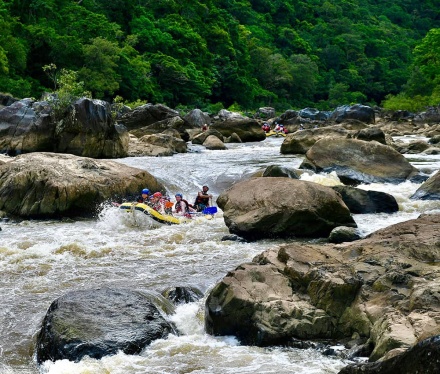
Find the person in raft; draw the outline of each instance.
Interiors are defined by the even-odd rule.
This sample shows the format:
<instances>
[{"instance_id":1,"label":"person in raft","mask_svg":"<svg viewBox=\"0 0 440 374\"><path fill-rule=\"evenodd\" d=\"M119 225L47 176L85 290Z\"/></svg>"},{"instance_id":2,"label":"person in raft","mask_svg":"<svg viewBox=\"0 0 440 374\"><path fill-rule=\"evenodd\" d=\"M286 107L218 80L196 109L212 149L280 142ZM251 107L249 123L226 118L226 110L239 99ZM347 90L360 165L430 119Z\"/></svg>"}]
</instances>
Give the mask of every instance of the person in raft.
<instances>
[{"instance_id":1,"label":"person in raft","mask_svg":"<svg viewBox=\"0 0 440 374\"><path fill-rule=\"evenodd\" d=\"M180 193L175 194L176 202L173 208L172 213L176 216L183 216L189 218L191 218L191 212L196 212L188 202L187 200L183 199L183 195Z\"/></svg>"},{"instance_id":2,"label":"person in raft","mask_svg":"<svg viewBox=\"0 0 440 374\"><path fill-rule=\"evenodd\" d=\"M144 188L141 192L141 196L140 194L136 199L136 202L139 203L143 203L149 205L150 203L150 192L148 188Z\"/></svg>"},{"instance_id":3,"label":"person in raft","mask_svg":"<svg viewBox=\"0 0 440 374\"><path fill-rule=\"evenodd\" d=\"M262 127L263 131L265 131L267 134L271 129L268 123L264 123Z\"/></svg>"},{"instance_id":4,"label":"person in raft","mask_svg":"<svg viewBox=\"0 0 440 374\"><path fill-rule=\"evenodd\" d=\"M151 207L158 212L162 214L165 214L165 201L162 194L160 192L156 192L152 195L151 202Z\"/></svg>"},{"instance_id":5,"label":"person in raft","mask_svg":"<svg viewBox=\"0 0 440 374\"><path fill-rule=\"evenodd\" d=\"M205 185L205 186L202 187L202 191L199 191L197 196L193 205L196 210L196 211L200 212L204 210L206 208L210 206L210 199L212 199L212 195L208 193L209 187Z\"/></svg>"},{"instance_id":6,"label":"person in raft","mask_svg":"<svg viewBox=\"0 0 440 374\"><path fill-rule=\"evenodd\" d=\"M274 131L278 133L279 132L287 133L287 129L285 128L283 124L280 124L276 123L276 127L275 127Z\"/></svg>"}]
</instances>

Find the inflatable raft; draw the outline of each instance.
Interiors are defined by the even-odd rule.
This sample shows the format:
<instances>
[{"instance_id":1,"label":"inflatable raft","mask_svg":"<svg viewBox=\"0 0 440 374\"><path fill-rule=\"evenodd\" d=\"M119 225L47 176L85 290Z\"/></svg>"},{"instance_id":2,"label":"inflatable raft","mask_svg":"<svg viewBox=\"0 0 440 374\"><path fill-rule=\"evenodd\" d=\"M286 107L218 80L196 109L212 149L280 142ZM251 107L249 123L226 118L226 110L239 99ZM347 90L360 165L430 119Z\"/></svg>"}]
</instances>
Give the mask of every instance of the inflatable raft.
<instances>
[{"instance_id":1,"label":"inflatable raft","mask_svg":"<svg viewBox=\"0 0 440 374\"><path fill-rule=\"evenodd\" d=\"M286 137L287 134L282 131L276 131L272 130L266 133L266 137L274 136L277 137L279 136Z\"/></svg>"},{"instance_id":2,"label":"inflatable raft","mask_svg":"<svg viewBox=\"0 0 440 374\"><path fill-rule=\"evenodd\" d=\"M145 204L141 203L135 203L129 202L119 205L119 209L128 213L132 213L135 211L139 211L143 213L159 223L171 225L176 224L180 224L190 222L193 220L191 218L181 217L175 217L171 215L162 214ZM211 219L216 212L217 214L217 207L207 207L203 212L194 214L195 218L201 216L207 219Z\"/></svg>"}]
</instances>

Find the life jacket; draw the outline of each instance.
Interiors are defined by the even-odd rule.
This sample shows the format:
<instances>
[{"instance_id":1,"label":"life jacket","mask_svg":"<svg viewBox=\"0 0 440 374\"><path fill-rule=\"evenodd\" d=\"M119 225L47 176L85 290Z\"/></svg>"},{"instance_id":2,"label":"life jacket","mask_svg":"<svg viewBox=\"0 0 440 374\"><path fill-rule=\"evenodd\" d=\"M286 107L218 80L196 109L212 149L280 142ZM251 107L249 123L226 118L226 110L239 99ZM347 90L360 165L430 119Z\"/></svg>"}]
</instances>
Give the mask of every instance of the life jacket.
<instances>
[{"instance_id":1,"label":"life jacket","mask_svg":"<svg viewBox=\"0 0 440 374\"><path fill-rule=\"evenodd\" d=\"M190 218L191 219L192 217L189 210L190 204L185 199L181 199L181 201L183 201L185 205L185 212L183 212L183 214L186 218ZM178 203L180 202L176 202L174 207L176 213L181 213L182 211L181 204Z\"/></svg>"},{"instance_id":2,"label":"life jacket","mask_svg":"<svg viewBox=\"0 0 440 374\"><path fill-rule=\"evenodd\" d=\"M162 198L161 198L156 202L151 201L149 205L155 210L161 213L161 210L165 210L165 200Z\"/></svg>"},{"instance_id":3,"label":"life jacket","mask_svg":"<svg viewBox=\"0 0 440 374\"><path fill-rule=\"evenodd\" d=\"M189 213L189 204L186 199L181 199L181 201L183 201L185 205L185 212L182 213L186 214ZM180 213L182 211L181 206L182 205L178 203L180 202L176 202L174 207L176 212L176 213Z\"/></svg>"}]
</instances>

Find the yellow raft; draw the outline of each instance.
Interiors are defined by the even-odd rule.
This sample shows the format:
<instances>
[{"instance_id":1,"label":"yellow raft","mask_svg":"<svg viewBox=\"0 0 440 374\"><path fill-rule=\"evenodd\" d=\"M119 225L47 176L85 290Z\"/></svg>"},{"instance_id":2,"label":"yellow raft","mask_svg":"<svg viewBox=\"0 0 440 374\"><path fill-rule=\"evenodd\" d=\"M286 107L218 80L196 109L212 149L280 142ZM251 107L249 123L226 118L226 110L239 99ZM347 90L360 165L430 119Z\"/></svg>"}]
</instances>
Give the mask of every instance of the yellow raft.
<instances>
[{"instance_id":1,"label":"yellow raft","mask_svg":"<svg viewBox=\"0 0 440 374\"><path fill-rule=\"evenodd\" d=\"M155 210L149 206L143 203L137 203L127 202L119 205L119 209L120 209L128 213L133 213L133 211L139 211L145 214L154 220L160 223L170 225L191 222L192 220L191 218L181 217L178 218L171 215L162 214ZM209 213L213 213L211 214L202 214L204 218L208 219L212 219L212 214L216 213L216 208L212 207Z\"/></svg>"},{"instance_id":2,"label":"yellow raft","mask_svg":"<svg viewBox=\"0 0 440 374\"><path fill-rule=\"evenodd\" d=\"M276 131L272 130L266 133L266 137L274 136L277 137L279 136L286 137L287 134L282 131Z\"/></svg>"}]
</instances>

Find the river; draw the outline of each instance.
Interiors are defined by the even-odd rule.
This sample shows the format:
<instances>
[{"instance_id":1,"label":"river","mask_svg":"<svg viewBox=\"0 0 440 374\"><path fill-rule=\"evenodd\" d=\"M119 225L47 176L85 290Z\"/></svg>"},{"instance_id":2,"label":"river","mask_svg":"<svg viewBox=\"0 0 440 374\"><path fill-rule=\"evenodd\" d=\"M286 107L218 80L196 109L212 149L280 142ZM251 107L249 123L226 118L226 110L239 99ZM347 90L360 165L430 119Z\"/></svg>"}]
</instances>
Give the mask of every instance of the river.
<instances>
[{"instance_id":1,"label":"river","mask_svg":"<svg viewBox=\"0 0 440 374\"><path fill-rule=\"evenodd\" d=\"M213 337L203 333L204 300L177 307L172 318L182 334L154 342L139 355L134 356L119 354L98 360L85 358L79 364L64 360L37 366L34 355L35 338L45 314L52 301L68 291L109 286L160 292L170 286L195 286L206 294L227 272L265 250L287 241L265 240L254 243L242 243L220 240L228 233L220 210L214 219L200 223L195 222L185 225L155 227L142 216L123 215L111 205L103 205L96 219L83 220L0 222L0 292L2 303L0 311L0 374L64 374L204 373L272 373L327 374L336 373L348 363L340 359L324 356L316 351L281 348L264 348L240 346L234 337ZM168 186L170 196L180 191L191 203L203 184L207 184L215 197L233 183L264 167L275 164L296 169L302 161L302 157L280 154L279 150L282 139L270 138L258 143L230 144L227 151L209 151L200 146L190 146L190 152L162 158L149 157L127 158L116 161L147 170ZM364 235L391 224L417 217L420 213L440 212L440 202L413 201L409 198L419 185L407 182L398 185L372 185L359 187L391 193L397 198L400 212L392 214L354 215L360 231ZM440 168L440 156L408 156L412 164L429 174ZM335 175L303 176L303 178L327 185L340 183Z\"/></svg>"}]
</instances>

